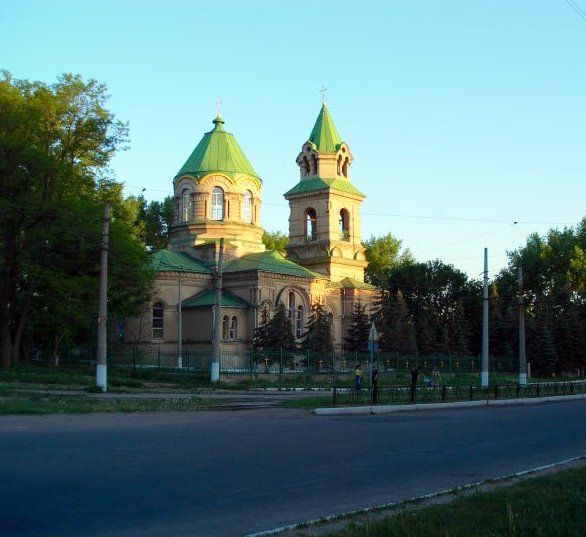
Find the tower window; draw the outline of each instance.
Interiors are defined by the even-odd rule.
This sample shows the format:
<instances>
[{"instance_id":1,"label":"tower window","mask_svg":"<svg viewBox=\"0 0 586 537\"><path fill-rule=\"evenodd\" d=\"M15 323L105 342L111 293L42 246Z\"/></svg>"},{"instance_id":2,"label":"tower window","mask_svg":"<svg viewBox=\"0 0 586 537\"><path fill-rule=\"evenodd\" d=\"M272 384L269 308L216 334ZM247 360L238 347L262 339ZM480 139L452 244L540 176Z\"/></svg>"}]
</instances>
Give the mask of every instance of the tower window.
<instances>
[{"instance_id":1,"label":"tower window","mask_svg":"<svg viewBox=\"0 0 586 537\"><path fill-rule=\"evenodd\" d=\"M341 175L342 163L342 156L341 153L338 157L337 164L337 175Z\"/></svg>"},{"instance_id":2,"label":"tower window","mask_svg":"<svg viewBox=\"0 0 586 537\"><path fill-rule=\"evenodd\" d=\"M303 335L304 321L303 316L304 318L304 309L302 305L297 306L297 312L295 330L295 334L297 339L300 339Z\"/></svg>"},{"instance_id":3,"label":"tower window","mask_svg":"<svg viewBox=\"0 0 586 537\"><path fill-rule=\"evenodd\" d=\"M349 212L345 209L341 209L339 217L339 236L340 240L346 241L350 241L349 218Z\"/></svg>"},{"instance_id":4,"label":"tower window","mask_svg":"<svg viewBox=\"0 0 586 537\"><path fill-rule=\"evenodd\" d=\"M313 208L309 208L306 212L306 240L311 241L317 239L317 221L316 212Z\"/></svg>"},{"instance_id":5,"label":"tower window","mask_svg":"<svg viewBox=\"0 0 586 537\"><path fill-rule=\"evenodd\" d=\"M152 338L162 340L164 335L164 304L158 302L153 305L152 312Z\"/></svg>"},{"instance_id":6,"label":"tower window","mask_svg":"<svg viewBox=\"0 0 586 537\"><path fill-rule=\"evenodd\" d=\"M222 189L218 187L214 187L211 192L211 220L223 220L224 214L224 193Z\"/></svg>"},{"instance_id":7,"label":"tower window","mask_svg":"<svg viewBox=\"0 0 586 537\"><path fill-rule=\"evenodd\" d=\"M189 191L186 189L182 191L181 206L181 222L188 222L190 218L191 202L191 197Z\"/></svg>"},{"instance_id":8,"label":"tower window","mask_svg":"<svg viewBox=\"0 0 586 537\"><path fill-rule=\"evenodd\" d=\"M226 314L226 316L223 316L222 323L222 339L224 340L228 340L229 334L229 318Z\"/></svg>"},{"instance_id":9,"label":"tower window","mask_svg":"<svg viewBox=\"0 0 586 537\"><path fill-rule=\"evenodd\" d=\"M241 220L247 223L252 223L252 193L248 190L246 190L243 195L242 199L241 210Z\"/></svg>"},{"instance_id":10,"label":"tower window","mask_svg":"<svg viewBox=\"0 0 586 537\"><path fill-rule=\"evenodd\" d=\"M348 176L348 171L349 159L347 156L344 160L342 167L342 172L343 176L347 178Z\"/></svg>"}]
</instances>

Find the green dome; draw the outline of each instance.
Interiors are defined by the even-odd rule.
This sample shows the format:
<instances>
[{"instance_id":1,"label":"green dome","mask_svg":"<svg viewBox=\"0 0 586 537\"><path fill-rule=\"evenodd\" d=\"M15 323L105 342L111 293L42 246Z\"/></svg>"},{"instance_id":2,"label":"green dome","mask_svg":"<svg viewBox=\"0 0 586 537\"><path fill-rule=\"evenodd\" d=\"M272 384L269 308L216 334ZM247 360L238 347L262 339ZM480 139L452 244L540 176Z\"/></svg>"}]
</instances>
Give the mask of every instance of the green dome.
<instances>
[{"instance_id":1,"label":"green dome","mask_svg":"<svg viewBox=\"0 0 586 537\"><path fill-rule=\"evenodd\" d=\"M312 143L318 152L327 153L336 153L342 143L342 141L331 116L324 102L319 114L308 141Z\"/></svg>"},{"instance_id":2,"label":"green dome","mask_svg":"<svg viewBox=\"0 0 586 537\"><path fill-rule=\"evenodd\" d=\"M245 174L260 180L260 178L244 154L234 136L223 129L224 120L219 115L213 122L215 126L211 131L206 133L175 177L177 179L184 175L191 175L198 178L211 173L221 173L233 178L238 174Z\"/></svg>"}]
</instances>

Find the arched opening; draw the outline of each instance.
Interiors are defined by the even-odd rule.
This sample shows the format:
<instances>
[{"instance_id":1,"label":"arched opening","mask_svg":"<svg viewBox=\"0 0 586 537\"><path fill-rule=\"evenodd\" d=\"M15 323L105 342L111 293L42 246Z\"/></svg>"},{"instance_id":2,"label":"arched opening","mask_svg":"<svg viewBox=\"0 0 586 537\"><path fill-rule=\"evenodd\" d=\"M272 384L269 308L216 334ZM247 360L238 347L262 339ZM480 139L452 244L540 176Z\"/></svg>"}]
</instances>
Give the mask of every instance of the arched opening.
<instances>
[{"instance_id":1,"label":"arched opening","mask_svg":"<svg viewBox=\"0 0 586 537\"><path fill-rule=\"evenodd\" d=\"M295 321L295 335L296 339L300 339L303 335L304 331L304 309L302 305L297 306L297 313Z\"/></svg>"},{"instance_id":2,"label":"arched opening","mask_svg":"<svg viewBox=\"0 0 586 537\"><path fill-rule=\"evenodd\" d=\"M304 156L302 162L302 168L303 176L308 176L310 173L310 165L307 156Z\"/></svg>"},{"instance_id":3,"label":"arched opening","mask_svg":"<svg viewBox=\"0 0 586 537\"><path fill-rule=\"evenodd\" d=\"M222 339L224 340L228 340L229 336L229 316L225 315L222 320Z\"/></svg>"},{"instance_id":4,"label":"arched opening","mask_svg":"<svg viewBox=\"0 0 586 537\"><path fill-rule=\"evenodd\" d=\"M350 158L346 157L343 163L342 168L342 172L343 176L347 178L348 176L348 171L349 159Z\"/></svg>"},{"instance_id":5,"label":"arched opening","mask_svg":"<svg viewBox=\"0 0 586 537\"><path fill-rule=\"evenodd\" d=\"M293 322L295 314L295 293L291 291L288 295L288 318L289 318L291 322Z\"/></svg>"},{"instance_id":6,"label":"arched opening","mask_svg":"<svg viewBox=\"0 0 586 537\"><path fill-rule=\"evenodd\" d=\"M338 176L341 175L342 165L342 157L341 153L338 157L337 162L337 174Z\"/></svg>"},{"instance_id":7,"label":"arched opening","mask_svg":"<svg viewBox=\"0 0 586 537\"><path fill-rule=\"evenodd\" d=\"M211 220L223 220L224 214L224 193L222 189L218 187L214 187L211 192L211 214L210 216Z\"/></svg>"},{"instance_id":8,"label":"arched opening","mask_svg":"<svg viewBox=\"0 0 586 537\"><path fill-rule=\"evenodd\" d=\"M181 203L181 222L188 222L190 218L191 204L191 198L190 193L188 189L184 189L182 192Z\"/></svg>"},{"instance_id":9,"label":"arched opening","mask_svg":"<svg viewBox=\"0 0 586 537\"><path fill-rule=\"evenodd\" d=\"M164 306L162 302L158 302L153 304L152 311L152 339L162 340L164 336Z\"/></svg>"},{"instance_id":10,"label":"arched opening","mask_svg":"<svg viewBox=\"0 0 586 537\"><path fill-rule=\"evenodd\" d=\"M341 209L339 215L339 236L340 240L345 241L350 241L349 216L349 212L345 209Z\"/></svg>"},{"instance_id":11,"label":"arched opening","mask_svg":"<svg viewBox=\"0 0 586 537\"><path fill-rule=\"evenodd\" d=\"M238 337L238 320L236 316L233 316L231 322L230 326L229 339L232 340L236 340Z\"/></svg>"},{"instance_id":12,"label":"arched opening","mask_svg":"<svg viewBox=\"0 0 586 537\"><path fill-rule=\"evenodd\" d=\"M241 208L241 220L247 223L252 223L252 193L248 190L246 190L243 195L242 199Z\"/></svg>"},{"instance_id":13,"label":"arched opening","mask_svg":"<svg viewBox=\"0 0 586 537\"><path fill-rule=\"evenodd\" d=\"M317 239L317 220L316 211L312 208L308 208L306 211L306 240L312 241Z\"/></svg>"},{"instance_id":14,"label":"arched opening","mask_svg":"<svg viewBox=\"0 0 586 537\"><path fill-rule=\"evenodd\" d=\"M312 157L312 169L311 171L312 175L318 175L318 162L317 158L315 154L313 154Z\"/></svg>"}]
</instances>

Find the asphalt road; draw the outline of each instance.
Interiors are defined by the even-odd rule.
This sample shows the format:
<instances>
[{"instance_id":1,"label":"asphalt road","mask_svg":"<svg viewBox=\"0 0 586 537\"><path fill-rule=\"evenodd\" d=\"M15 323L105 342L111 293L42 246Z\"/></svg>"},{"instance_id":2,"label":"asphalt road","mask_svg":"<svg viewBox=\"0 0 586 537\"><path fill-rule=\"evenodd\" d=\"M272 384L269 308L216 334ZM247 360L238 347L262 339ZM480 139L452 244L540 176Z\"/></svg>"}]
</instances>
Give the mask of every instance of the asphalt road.
<instances>
[{"instance_id":1,"label":"asphalt road","mask_svg":"<svg viewBox=\"0 0 586 537\"><path fill-rule=\"evenodd\" d=\"M274 409L232 412L106 414L34 417L0 417L0 536L98 536L151 537L239 535L349 510L402 499L586 454L586 400L545 405L418 412L384 416L354 416L316 417L304 411Z\"/></svg>"}]
</instances>

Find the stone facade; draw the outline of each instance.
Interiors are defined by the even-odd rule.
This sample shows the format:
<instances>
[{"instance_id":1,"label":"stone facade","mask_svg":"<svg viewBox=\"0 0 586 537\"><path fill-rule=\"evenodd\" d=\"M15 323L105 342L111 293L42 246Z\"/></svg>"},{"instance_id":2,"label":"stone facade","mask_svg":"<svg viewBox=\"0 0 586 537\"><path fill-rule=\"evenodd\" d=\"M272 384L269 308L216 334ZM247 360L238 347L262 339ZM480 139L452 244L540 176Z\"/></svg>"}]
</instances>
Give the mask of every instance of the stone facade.
<instances>
[{"instance_id":1,"label":"stone facade","mask_svg":"<svg viewBox=\"0 0 586 537\"><path fill-rule=\"evenodd\" d=\"M152 254L153 265L157 272L155 297L152 304L145 305L142 315L125 320L125 343L139 345L177 345L179 308L181 302L182 338L184 345L208 350L211 346L214 312L214 284L220 238L224 239L224 255L222 317L222 350L238 352L251 348L253 331L258 326L263 308L273 309L282 302L290 312L293 334L301 341L313 302L321 302L332 316L335 347L338 353L343 350L343 337L348 327L354 302L373 305L378 296L374 288L364 283L365 258L360 233L360 204L365 197L349 181L349 168L353 158L347 143L342 142L324 104L309 140L304 144L296 162L300 169L300 183L284 195L290 205L288 260L274 252L266 251L262 241L263 230L260 224L262 182L231 134L222 129L224 122L220 116L214 120L214 129L206 133L174 180L175 205L174 220L169 248Z\"/></svg>"}]
</instances>

